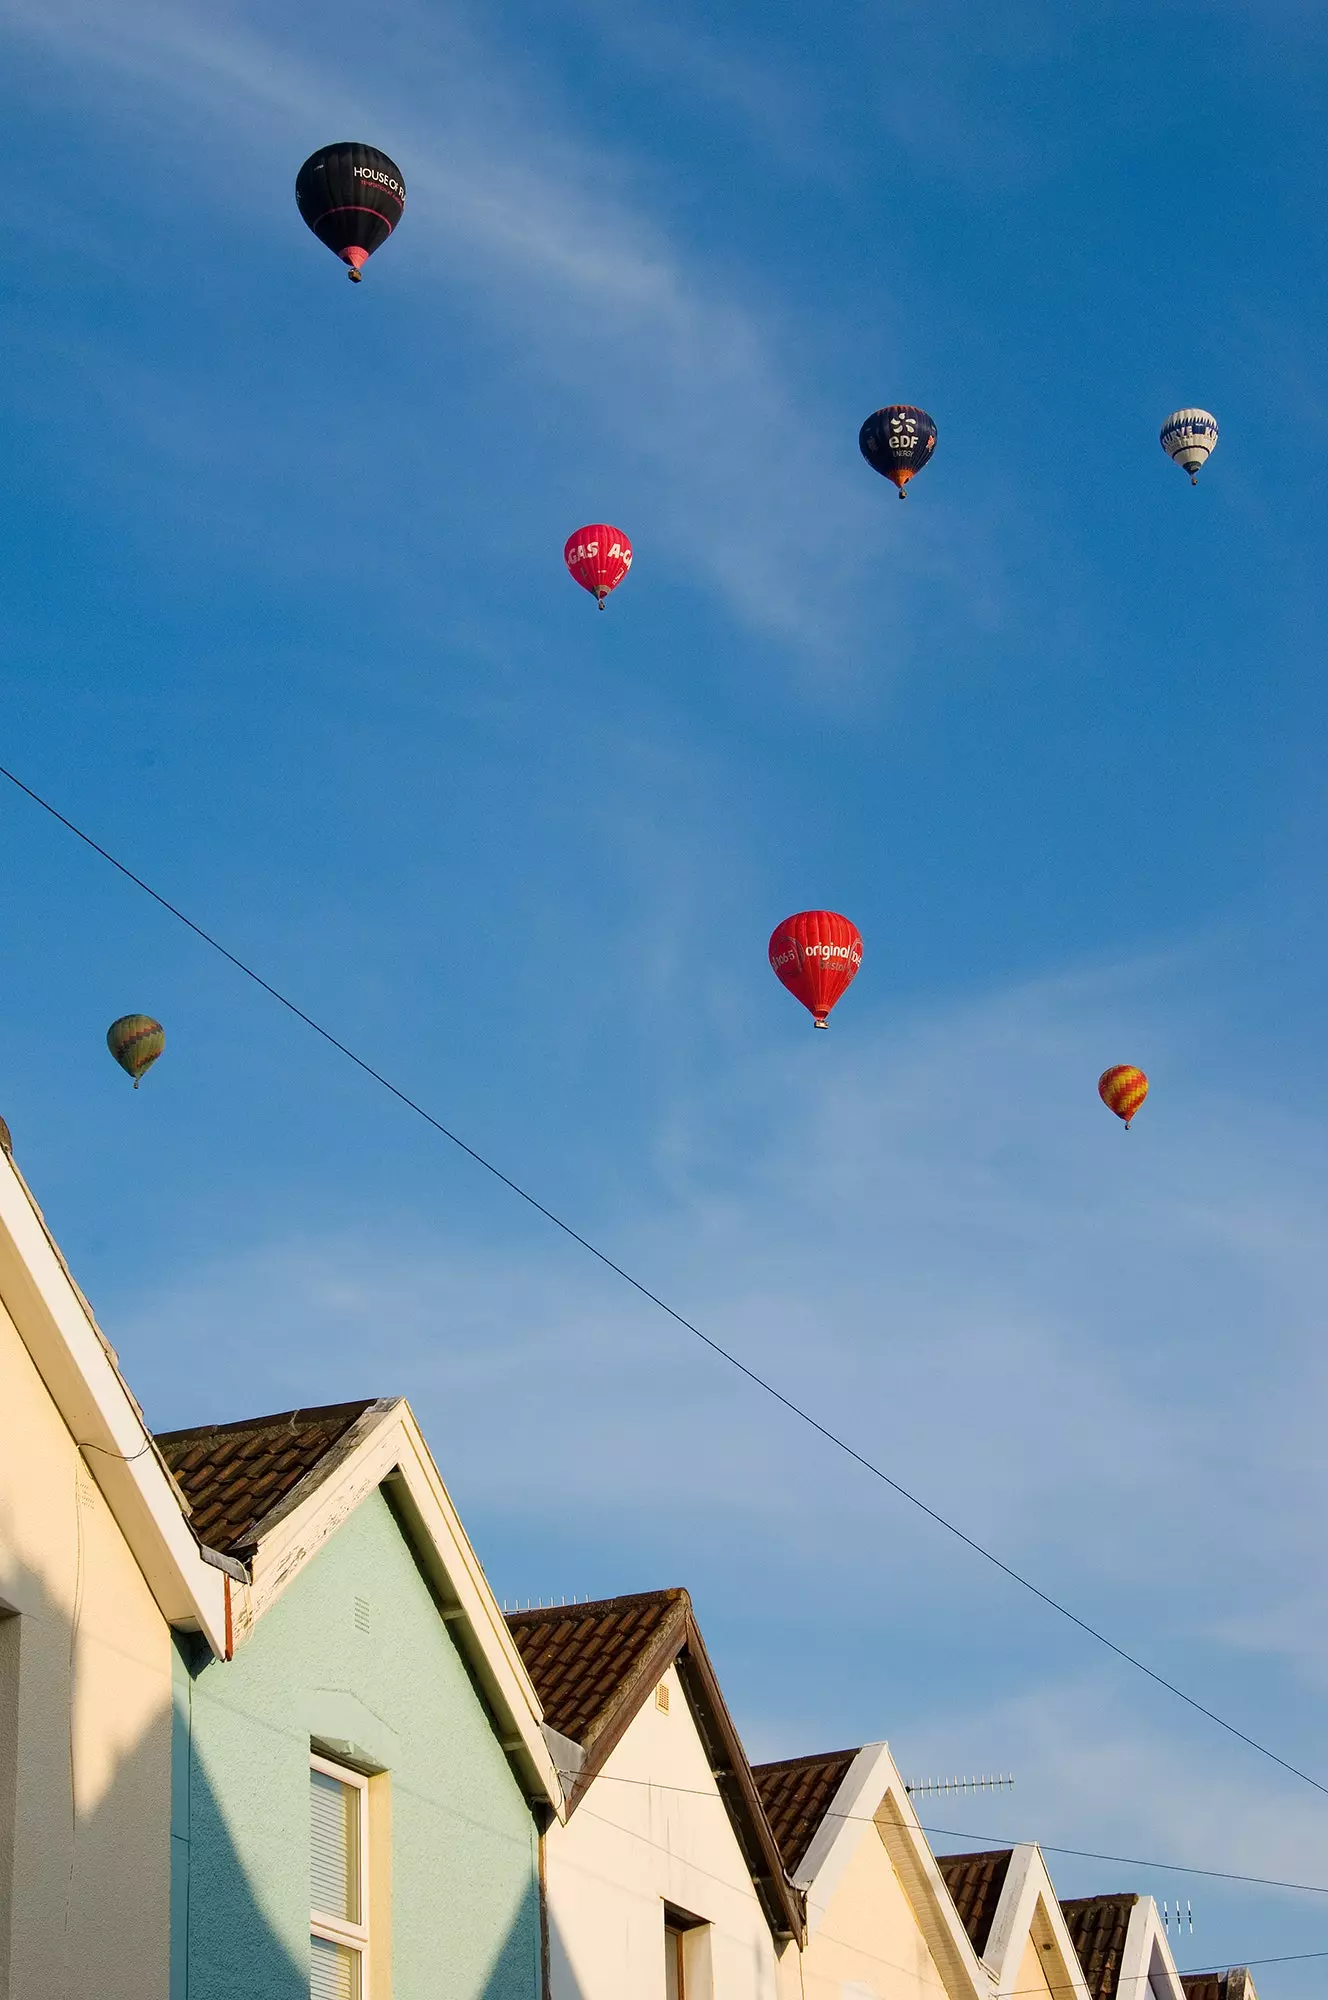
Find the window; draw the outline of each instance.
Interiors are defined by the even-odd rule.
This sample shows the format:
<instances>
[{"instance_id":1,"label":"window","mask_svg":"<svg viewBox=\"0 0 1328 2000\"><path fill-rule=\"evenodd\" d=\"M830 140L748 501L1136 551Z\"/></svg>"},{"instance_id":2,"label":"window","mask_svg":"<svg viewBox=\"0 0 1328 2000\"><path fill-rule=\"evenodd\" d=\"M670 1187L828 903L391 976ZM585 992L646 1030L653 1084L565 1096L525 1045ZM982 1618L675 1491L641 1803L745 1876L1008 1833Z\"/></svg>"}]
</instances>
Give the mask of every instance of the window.
<instances>
[{"instance_id":1,"label":"window","mask_svg":"<svg viewBox=\"0 0 1328 2000\"><path fill-rule=\"evenodd\" d=\"M665 2000L713 2000L713 1988L710 1926L706 1920L666 1904L663 1910L665 1958Z\"/></svg>"},{"instance_id":2,"label":"window","mask_svg":"<svg viewBox=\"0 0 1328 2000\"><path fill-rule=\"evenodd\" d=\"M368 1781L357 1773L313 1755L310 1772L311 2000L368 2000Z\"/></svg>"},{"instance_id":3,"label":"window","mask_svg":"<svg viewBox=\"0 0 1328 2000\"><path fill-rule=\"evenodd\" d=\"M666 1918L664 1935L665 1943L665 2000L685 2000L684 1953L684 1930Z\"/></svg>"}]
</instances>

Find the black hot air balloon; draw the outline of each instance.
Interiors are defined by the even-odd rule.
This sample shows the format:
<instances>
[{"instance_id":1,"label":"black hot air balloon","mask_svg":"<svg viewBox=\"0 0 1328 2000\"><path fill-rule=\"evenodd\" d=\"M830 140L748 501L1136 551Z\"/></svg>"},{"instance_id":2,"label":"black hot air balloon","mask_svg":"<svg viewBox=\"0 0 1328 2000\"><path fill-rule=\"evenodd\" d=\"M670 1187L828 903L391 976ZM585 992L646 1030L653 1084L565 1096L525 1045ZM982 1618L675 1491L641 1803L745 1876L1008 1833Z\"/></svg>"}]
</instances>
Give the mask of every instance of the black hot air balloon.
<instances>
[{"instance_id":1,"label":"black hot air balloon","mask_svg":"<svg viewBox=\"0 0 1328 2000\"><path fill-rule=\"evenodd\" d=\"M296 179L296 199L302 218L323 243L348 265L350 279L359 283L365 261L390 235L404 211L405 189L401 172L387 155L369 145L345 142L322 148L305 161Z\"/></svg>"},{"instance_id":2,"label":"black hot air balloon","mask_svg":"<svg viewBox=\"0 0 1328 2000\"><path fill-rule=\"evenodd\" d=\"M906 485L931 457L936 441L936 424L928 413L913 406L885 406L869 416L861 427L859 440L861 453L870 465L897 486L900 498L905 498Z\"/></svg>"}]
</instances>

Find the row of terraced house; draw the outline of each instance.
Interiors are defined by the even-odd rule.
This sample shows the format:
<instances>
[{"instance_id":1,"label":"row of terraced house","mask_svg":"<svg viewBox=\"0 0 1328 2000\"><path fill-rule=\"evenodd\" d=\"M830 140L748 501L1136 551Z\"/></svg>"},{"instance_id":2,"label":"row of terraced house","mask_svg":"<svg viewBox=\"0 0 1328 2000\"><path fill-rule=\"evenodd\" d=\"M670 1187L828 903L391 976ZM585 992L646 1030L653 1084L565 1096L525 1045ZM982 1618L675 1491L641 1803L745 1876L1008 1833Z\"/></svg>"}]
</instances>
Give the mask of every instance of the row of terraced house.
<instances>
[{"instance_id":1,"label":"row of terraced house","mask_svg":"<svg viewBox=\"0 0 1328 2000\"><path fill-rule=\"evenodd\" d=\"M1060 1902L1038 1846L933 1855L885 1741L752 1767L683 1588L503 1615L407 1403L392 1397L153 1435L11 1156L0 1153L0 2000L762 2000L1255 2000L1245 1971L1181 1980L1152 1899L1127 1893Z\"/></svg>"}]
</instances>

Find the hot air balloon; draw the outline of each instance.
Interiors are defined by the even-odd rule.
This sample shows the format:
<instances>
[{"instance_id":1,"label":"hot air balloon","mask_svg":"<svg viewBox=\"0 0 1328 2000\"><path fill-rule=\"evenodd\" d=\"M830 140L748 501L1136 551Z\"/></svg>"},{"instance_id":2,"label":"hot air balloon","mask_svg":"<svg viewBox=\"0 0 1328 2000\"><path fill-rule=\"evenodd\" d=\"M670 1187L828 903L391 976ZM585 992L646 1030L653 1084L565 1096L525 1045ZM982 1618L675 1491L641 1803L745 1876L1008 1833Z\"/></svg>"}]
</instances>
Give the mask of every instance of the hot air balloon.
<instances>
[{"instance_id":1,"label":"hot air balloon","mask_svg":"<svg viewBox=\"0 0 1328 2000\"><path fill-rule=\"evenodd\" d=\"M1149 1085L1146 1074L1134 1065L1120 1064L1108 1068L1099 1079L1098 1088L1100 1097L1109 1110L1122 1119L1127 1129L1148 1094Z\"/></svg>"},{"instance_id":2,"label":"hot air balloon","mask_svg":"<svg viewBox=\"0 0 1328 2000\"><path fill-rule=\"evenodd\" d=\"M344 141L321 149L304 162L296 179L296 200L304 221L320 240L349 266L349 278L360 283L363 265L394 229L404 210L405 190L401 172L387 155L368 145Z\"/></svg>"},{"instance_id":3,"label":"hot air balloon","mask_svg":"<svg viewBox=\"0 0 1328 2000\"><path fill-rule=\"evenodd\" d=\"M812 1012L815 1028L828 1028L828 1015L856 975L862 961L863 941L855 926L843 916L824 910L796 913L777 926L769 941L769 963L783 985Z\"/></svg>"},{"instance_id":4,"label":"hot air balloon","mask_svg":"<svg viewBox=\"0 0 1328 2000\"><path fill-rule=\"evenodd\" d=\"M630 541L621 531L607 524L590 524L579 529L565 542L564 559L571 576L596 598L599 608L603 610L606 596L619 585L630 569L634 557Z\"/></svg>"},{"instance_id":5,"label":"hot air balloon","mask_svg":"<svg viewBox=\"0 0 1328 2000\"><path fill-rule=\"evenodd\" d=\"M138 1088L143 1076L163 1051L165 1039L164 1029L159 1022L143 1014L130 1014L115 1020L107 1031L107 1045L115 1060L134 1079L134 1089Z\"/></svg>"},{"instance_id":6,"label":"hot air balloon","mask_svg":"<svg viewBox=\"0 0 1328 2000\"><path fill-rule=\"evenodd\" d=\"M1161 445L1171 459L1190 475L1192 485L1197 485L1197 474L1210 457L1218 442L1218 424L1209 412L1196 408L1179 409L1168 417L1160 432Z\"/></svg>"},{"instance_id":7,"label":"hot air balloon","mask_svg":"<svg viewBox=\"0 0 1328 2000\"><path fill-rule=\"evenodd\" d=\"M885 406L869 416L861 427L859 441L861 453L870 465L898 487L900 499L905 498L906 485L928 461L934 451L937 435L935 421L923 410L913 406Z\"/></svg>"}]
</instances>

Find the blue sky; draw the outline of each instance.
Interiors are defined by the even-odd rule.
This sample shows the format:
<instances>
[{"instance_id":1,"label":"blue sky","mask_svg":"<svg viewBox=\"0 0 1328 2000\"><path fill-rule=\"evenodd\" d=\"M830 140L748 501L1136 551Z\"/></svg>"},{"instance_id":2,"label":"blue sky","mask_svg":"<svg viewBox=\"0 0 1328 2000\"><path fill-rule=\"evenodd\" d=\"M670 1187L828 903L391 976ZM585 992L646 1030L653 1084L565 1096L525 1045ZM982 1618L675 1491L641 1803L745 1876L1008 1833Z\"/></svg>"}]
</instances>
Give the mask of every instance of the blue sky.
<instances>
[{"instance_id":1,"label":"blue sky","mask_svg":"<svg viewBox=\"0 0 1328 2000\"><path fill-rule=\"evenodd\" d=\"M7 4L8 214L0 380L3 760L649 1283L924 1495L1193 1693L1328 1782L1322 1207L1328 1140L1322 933L1325 314L1322 9L1294 4L964 4L549 0L265 8ZM1328 1884L1328 1805L1073 1635L774 1410L336 1058L19 797L2 797L5 1111L22 1165L159 1428L366 1393L410 1396L501 1597L688 1585L755 1757L888 1737L905 1772L1014 1770L1015 1791L932 1814L939 1825ZM381 145L405 172L406 222L353 289L295 214L294 171L315 146L348 135ZM1195 1897L1191 1966L1328 1947L1324 1902L1051 1857L1066 1894L1123 1886ZM777 919L825 903L859 923L867 962L827 1036L817 1036L764 962ZM940 441L906 508L857 456L862 416L894 399L930 409ZM561 570L565 534L607 517L632 535L636 566L602 619ZM1194 492L1157 448L1161 418L1192 401L1219 415L1221 448ZM167 1023L168 1055L135 1096L104 1051L108 1020L141 1007ZM1095 1100L1100 1069L1140 1061L1154 1092L1128 1139ZM1272 2000L1321 1991L1315 1963L1256 1972Z\"/></svg>"}]
</instances>

